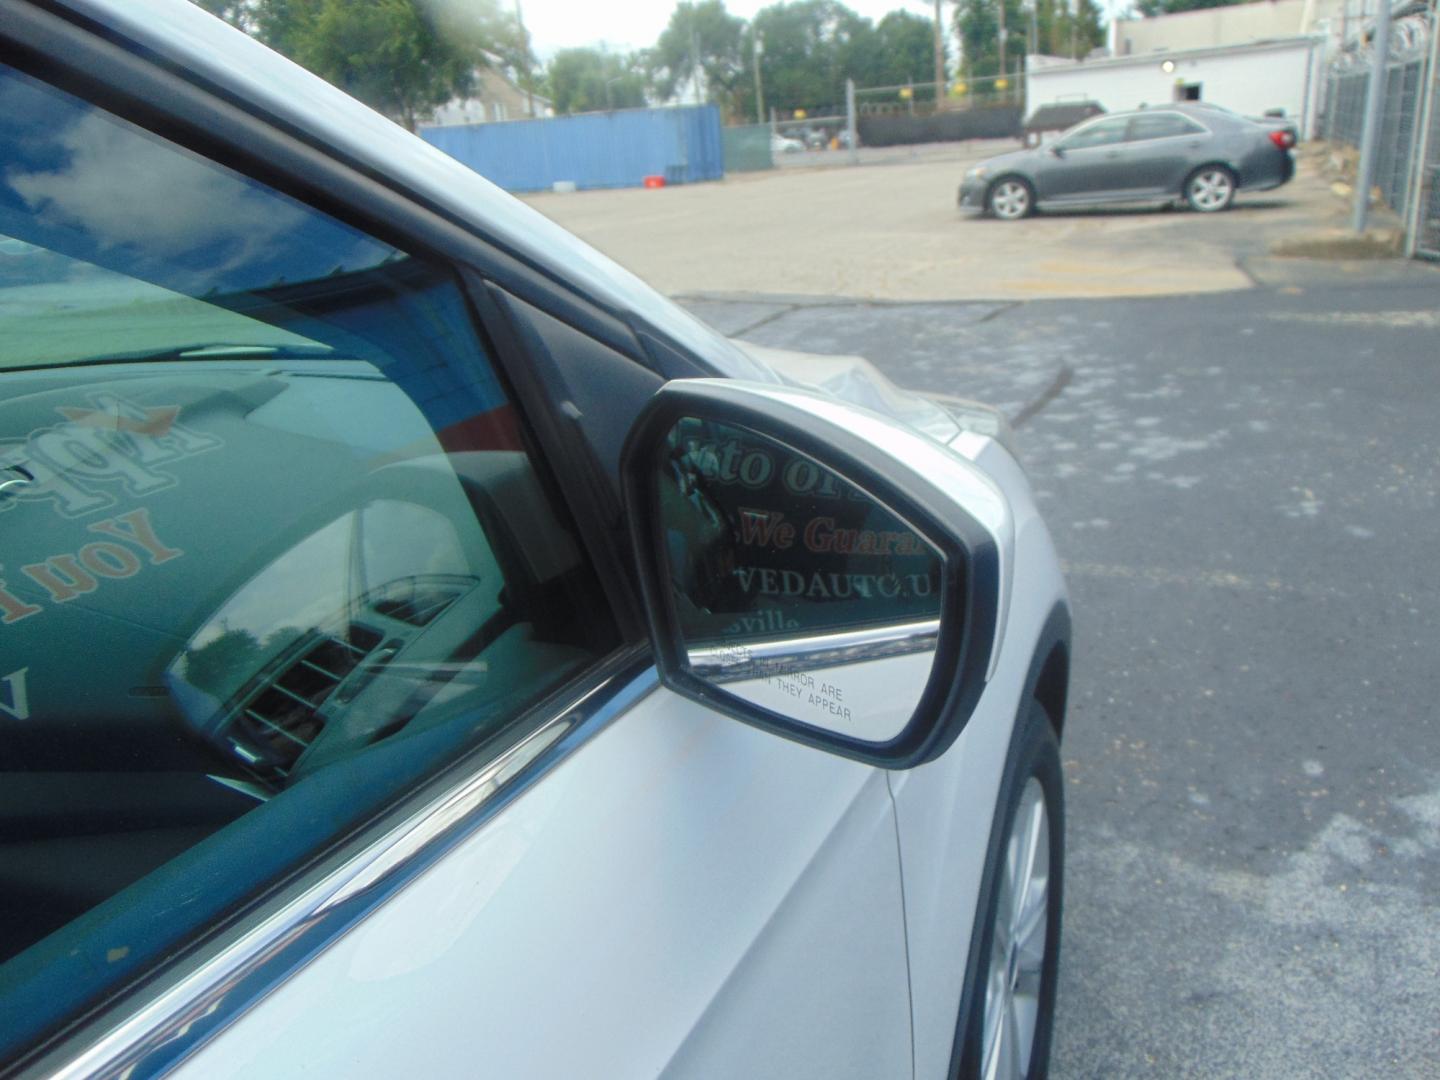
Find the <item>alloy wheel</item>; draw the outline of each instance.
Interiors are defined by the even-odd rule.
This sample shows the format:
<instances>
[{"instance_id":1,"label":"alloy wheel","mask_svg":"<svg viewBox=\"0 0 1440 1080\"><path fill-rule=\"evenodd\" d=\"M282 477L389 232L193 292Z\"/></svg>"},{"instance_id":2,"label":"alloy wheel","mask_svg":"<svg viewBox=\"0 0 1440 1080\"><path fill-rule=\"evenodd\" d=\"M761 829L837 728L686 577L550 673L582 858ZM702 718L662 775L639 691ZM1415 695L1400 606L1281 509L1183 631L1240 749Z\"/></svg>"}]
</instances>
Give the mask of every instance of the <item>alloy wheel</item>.
<instances>
[{"instance_id":1,"label":"alloy wheel","mask_svg":"<svg viewBox=\"0 0 1440 1080\"><path fill-rule=\"evenodd\" d=\"M1023 1080L1029 1073L1035 1042L1048 929L1050 878L1050 829L1045 793L1037 777L1028 779L1010 829L1001 870L986 991L982 1051L983 1080Z\"/></svg>"},{"instance_id":2,"label":"alloy wheel","mask_svg":"<svg viewBox=\"0 0 1440 1080\"><path fill-rule=\"evenodd\" d=\"M1189 193L1191 202L1196 208L1207 212L1222 209L1229 203L1233 195L1233 181L1228 173L1219 169L1210 169L1198 174L1191 180Z\"/></svg>"},{"instance_id":3,"label":"alloy wheel","mask_svg":"<svg viewBox=\"0 0 1440 1080\"><path fill-rule=\"evenodd\" d=\"M1024 217L1030 209L1030 193L1025 184L1016 180L1009 180L1001 183L993 192L991 198L991 208L997 217L1007 220L1014 220Z\"/></svg>"}]
</instances>

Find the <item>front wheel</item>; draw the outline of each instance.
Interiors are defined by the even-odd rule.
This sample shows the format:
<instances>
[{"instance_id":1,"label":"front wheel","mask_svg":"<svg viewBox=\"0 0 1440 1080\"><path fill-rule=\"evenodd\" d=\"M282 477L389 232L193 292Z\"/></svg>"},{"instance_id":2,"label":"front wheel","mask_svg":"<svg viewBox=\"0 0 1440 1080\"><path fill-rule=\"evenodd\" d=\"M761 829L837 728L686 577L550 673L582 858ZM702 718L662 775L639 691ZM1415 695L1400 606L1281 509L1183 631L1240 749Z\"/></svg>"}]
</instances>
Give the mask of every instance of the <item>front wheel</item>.
<instances>
[{"instance_id":1,"label":"front wheel","mask_svg":"<svg viewBox=\"0 0 1440 1080\"><path fill-rule=\"evenodd\" d=\"M1236 189L1236 178L1230 170L1222 166L1212 165L1197 170L1187 179L1184 190L1185 197L1191 208L1199 212L1208 213L1221 211L1229 207L1233 201Z\"/></svg>"},{"instance_id":2,"label":"front wheel","mask_svg":"<svg viewBox=\"0 0 1440 1080\"><path fill-rule=\"evenodd\" d=\"M963 1033L960 1076L985 1080L1040 1080L1047 1075L1056 998L1063 882L1064 794L1058 747L1050 721L1036 702L1021 721L1025 726L1015 764L1002 784L997 813L1001 843L992 849L985 879L988 885L981 912L978 965Z\"/></svg>"},{"instance_id":3,"label":"front wheel","mask_svg":"<svg viewBox=\"0 0 1440 1080\"><path fill-rule=\"evenodd\" d=\"M1034 204L1033 192L1029 184L1019 178L1009 177L1000 180L991 188L988 199L988 208L995 217L1002 220L1016 220L1026 217L1032 212Z\"/></svg>"}]
</instances>

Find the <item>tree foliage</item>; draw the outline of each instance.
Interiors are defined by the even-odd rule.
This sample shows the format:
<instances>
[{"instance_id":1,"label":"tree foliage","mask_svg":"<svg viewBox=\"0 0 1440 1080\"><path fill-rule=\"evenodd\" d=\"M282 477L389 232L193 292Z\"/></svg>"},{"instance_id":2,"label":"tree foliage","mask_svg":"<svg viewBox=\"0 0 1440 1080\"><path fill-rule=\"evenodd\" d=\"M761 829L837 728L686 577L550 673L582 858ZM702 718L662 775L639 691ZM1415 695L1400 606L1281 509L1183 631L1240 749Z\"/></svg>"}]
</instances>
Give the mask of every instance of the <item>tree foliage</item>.
<instances>
[{"instance_id":1,"label":"tree foliage","mask_svg":"<svg viewBox=\"0 0 1440 1080\"><path fill-rule=\"evenodd\" d=\"M558 51L546 69L545 86L557 112L561 114L643 106L646 102L646 82L643 59L635 54L624 56L594 48L574 48Z\"/></svg>"},{"instance_id":2,"label":"tree foliage","mask_svg":"<svg viewBox=\"0 0 1440 1080\"><path fill-rule=\"evenodd\" d=\"M477 71L494 65L528 71L534 63L527 38L513 15L496 0L198 0L203 6L412 130L441 104L473 92Z\"/></svg>"},{"instance_id":3,"label":"tree foliage","mask_svg":"<svg viewBox=\"0 0 1440 1080\"><path fill-rule=\"evenodd\" d=\"M663 100L673 99L689 86L697 89L699 97L729 106L739 83L747 72L746 54L742 51L744 20L727 13L722 0L681 1L673 11L667 26L646 58L650 72L651 86L657 97Z\"/></svg>"},{"instance_id":4,"label":"tree foliage","mask_svg":"<svg viewBox=\"0 0 1440 1080\"><path fill-rule=\"evenodd\" d=\"M865 71L866 79L860 85L877 86L896 85L913 81L922 82L934 79L934 24L931 19L898 9L885 15L875 27L872 67Z\"/></svg>"},{"instance_id":5,"label":"tree foliage","mask_svg":"<svg viewBox=\"0 0 1440 1080\"><path fill-rule=\"evenodd\" d=\"M801 107L811 111L844 107L846 78L862 65L867 39L874 36L874 25L835 0L800 0L796 2L774 4L759 11L745 32L743 45L747 62L747 79L741 81L737 93L737 112L753 115L755 110L753 83L754 35L761 34L763 45L760 67L766 103L787 112Z\"/></svg>"},{"instance_id":6,"label":"tree foliage","mask_svg":"<svg viewBox=\"0 0 1440 1080\"><path fill-rule=\"evenodd\" d=\"M1035 0L1033 13L1018 0L961 0L955 16L955 25L963 44L966 72L972 79L1000 74L1000 6L1003 1L1006 36L1004 52L1006 73L1014 73L1018 62L1031 52L1049 55L1082 58L1104 43L1105 33L1101 10L1093 0Z\"/></svg>"}]
</instances>

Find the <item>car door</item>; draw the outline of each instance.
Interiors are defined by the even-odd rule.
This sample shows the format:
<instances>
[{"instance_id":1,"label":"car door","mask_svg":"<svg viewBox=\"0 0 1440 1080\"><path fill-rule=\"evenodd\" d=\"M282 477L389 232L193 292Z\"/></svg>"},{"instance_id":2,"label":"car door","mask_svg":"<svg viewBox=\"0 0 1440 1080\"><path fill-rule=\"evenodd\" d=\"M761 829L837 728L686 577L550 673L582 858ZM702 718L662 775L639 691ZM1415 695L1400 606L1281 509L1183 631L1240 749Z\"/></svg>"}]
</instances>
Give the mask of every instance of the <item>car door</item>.
<instances>
[{"instance_id":1,"label":"car door","mask_svg":"<svg viewBox=\"0 0 1440 1080\"><path fill-rule=\"evenodd\" d=\"M1083 201L1089 198L1110 196L1128 190L1133 184L1129 171L1129 156L1125 141L1128 119L1122 116L1098 119L1068 133L1051 145L1051 152L1037 178L1037 194L1040 200Z\"/></svg>"},{"instance_id":2,"label":"car door","mask_svg":"<svg viewBox=\"0 0 1440 1080\"><path fill-rule=\"evenodd\" d=\"M7 538L0 602L7 693L3 713L5 932L0 978L0 1054L64 1073L148 1075L180 1062L191 1075L389 1075L405 1069L456 1075L907 1075L911 1064L909 998L894 812L883 772L748 728L658 686L604 511L603 475L558 433L568 428L547 383L526 376L537 345L488 300L488 283L519 279L562 326L576 299L551 294L481 243L314 151L296 169L293 137L118 47L38 13L12 21L0 78L0 235L0 381L0 526ZM644 388L644 352L604 345Z\"/></svg>"},{"instance_id":3,"label":"car door","mask_svg":"<svg viewBox=\"0 0 1440 1080\"><path fill-rule=\"evenodd\" d=\"M1209 131L1196 120L1174 111L1157 110L1134 114L1129 123L1126 145L1136 186L1139 190L1157 194L1179 193L1190 170L1202 162L1201 157L1205 141L1211 138Z\"/></svg>"}]
</instances>

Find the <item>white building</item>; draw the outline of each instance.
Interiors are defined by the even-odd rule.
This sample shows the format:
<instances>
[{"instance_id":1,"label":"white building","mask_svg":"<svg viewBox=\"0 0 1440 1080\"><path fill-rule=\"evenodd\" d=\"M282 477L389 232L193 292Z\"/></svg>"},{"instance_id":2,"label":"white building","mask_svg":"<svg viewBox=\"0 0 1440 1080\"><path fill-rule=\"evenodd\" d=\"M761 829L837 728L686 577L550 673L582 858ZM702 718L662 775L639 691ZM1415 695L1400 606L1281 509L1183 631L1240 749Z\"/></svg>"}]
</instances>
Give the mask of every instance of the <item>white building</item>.
<instances>
[{"instance_id":1,"label":"white building","mask_svg":"<svg viewBox=\"0 0 1440 1080\"><path fill-rule=\"evenodd\" d=\"M1155 17L1118 17L1111 21L1109 38L1110 54L1116 57L1162 51L1175 51L1250 44L1332 31L1337 33L1342 20L1345 0L1260 0L1256 2L1196 10Z\"/></svg>"},{"instance_id":2,"label":"white building","mask_svg":"<svg viewBox=\"0 0 1440 1080\"><path fill-rule=\"evenodd\" d=\"M1027 57L1027 112L1052 102L1085 99L1097 101L1109 112L1186 100L1203 100L1249 117L1279 108L1299 125L1301 139L1312 137L1323 84L1325 38L1317 34L1240 44L1178 48L1076 61L1040 56Z\"/></svg>"},{"instance_id":3,"label":"white building","mask_svg":"<svg viewBox=\"0 0 1440 1080\"><path fill-rule=\"evenodd\" d=\"M495 67L477 71L475 90L469 98L454 99L439 107L428 121L420 124L421 128L438 126L459 125L537 118L554 117L554 109L549 99L522 89Z\"/></svg>"}]
</instances>

